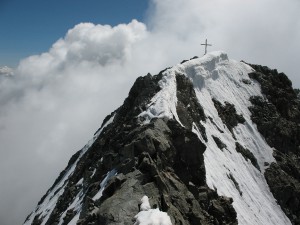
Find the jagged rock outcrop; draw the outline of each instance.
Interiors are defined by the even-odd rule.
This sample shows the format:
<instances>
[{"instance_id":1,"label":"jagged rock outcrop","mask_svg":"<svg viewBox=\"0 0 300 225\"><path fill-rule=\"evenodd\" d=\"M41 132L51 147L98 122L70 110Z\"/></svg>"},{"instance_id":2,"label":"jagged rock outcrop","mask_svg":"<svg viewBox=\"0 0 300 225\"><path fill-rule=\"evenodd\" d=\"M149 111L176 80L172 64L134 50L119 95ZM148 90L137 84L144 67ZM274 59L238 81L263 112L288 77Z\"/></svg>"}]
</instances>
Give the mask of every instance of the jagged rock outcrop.
<instances>
[{"instance_id":1,"label":"jagged rock outcrop","mask_svg":"<svg viewBox=\"0 0 300 225\"><path fill-rule=\"evenodd\" d=\"M245 121L245 120L242 115L238 115L234 106L234 105L227 102L226 101L224 107L218 100L214 99L213 100L214 104L217 110L219 115L223 122L227 126L230 131L239 123L244 123Z\"/></svg>"},{"instance_id":2,"label":"jagged rock outcrop","mask_svg":"<svg viewBox=\"0 0 300 225\"><path fill-rule=\"evenodd\" d=\"M272 163L264 174L272 192L280 205L293 224L300 224L300 102L296 92L292 87L292 83L285 74L280 73L265 66L251 65L256 71L249 74L251 78L259 82L261 86L262 92L266 97L266 99L254 96L251 100L253 105L250 109L252 113L252 119L257 125L259 130L264 136L269 145L275 148L274 155L276 162Z\"/></svg>"}]
</instances>

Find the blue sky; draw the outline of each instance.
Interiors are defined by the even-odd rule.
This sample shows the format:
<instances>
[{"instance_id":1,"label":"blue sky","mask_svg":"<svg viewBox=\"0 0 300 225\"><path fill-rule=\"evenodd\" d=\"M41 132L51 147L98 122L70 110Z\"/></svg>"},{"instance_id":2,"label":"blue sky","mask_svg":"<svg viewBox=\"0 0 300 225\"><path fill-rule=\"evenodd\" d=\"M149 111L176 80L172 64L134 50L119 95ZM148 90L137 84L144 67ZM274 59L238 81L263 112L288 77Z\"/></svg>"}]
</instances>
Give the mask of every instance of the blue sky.
<instances>
[{"instance_id":1,"label":"blue sky","mask_svg":"<svg viewBox=\"0 0 300 225\"><path fill-rule=\"evenodd\" d=\"M97 24L109 24L113 26L122 23L129 23L133 18L143 22L148 4L148 0L111 0L107 1L101 0L53 0L49 1L33 0L0 0L0 66L7 65L13 67L17 65L19 60L27 56L47 51L56 40L64 36L69 29L81 22L91 22Z\"/></svg>"}]
</instances>

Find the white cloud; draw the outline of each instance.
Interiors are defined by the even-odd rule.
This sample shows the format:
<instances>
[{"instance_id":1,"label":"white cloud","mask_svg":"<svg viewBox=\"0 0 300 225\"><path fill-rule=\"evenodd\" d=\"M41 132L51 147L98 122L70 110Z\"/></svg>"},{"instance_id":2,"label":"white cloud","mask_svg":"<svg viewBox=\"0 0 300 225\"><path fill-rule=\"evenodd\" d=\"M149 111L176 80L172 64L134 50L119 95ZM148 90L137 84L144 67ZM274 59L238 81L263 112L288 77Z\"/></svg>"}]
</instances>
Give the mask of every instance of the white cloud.
<instances>
[{"instance_id":1,"label":"white cloud","mask_svg":"<svg viewBox=\"0 0 300 225\"><path fill-rule=\"evenodd\" d=\"M24 59L16 70L14 78L0 81L0 136L1 150L0 165L1 177L0 224L19 224L25 219L25 215L31 211L39 199L46 191L59 173L66 165L67 161L73 153L80 149L92 136L99 127L104 117L114 109L120 106L137 76L143 74L142 70L135 71L132 59L132 46L147 35L146 26L134 20L128 24L119 25L115 27L96 25L85 23L77 25L67 33L66 37L57 41L48 52ZM13 208L16 216L18 222L8 217Z\"/></svg>"},{"instance_id":2,"label":"white cloud","mask_svg":"<svg viewBox=\"0 0 300 225\"><path fill-rule=\"evenodd\" d=\"M296 66L299 59L300 43L300 20L299 16L300 2L296 0L290 0L286 1L278 0L247 0L243 1L237 0L178 0L174 1L170 0L161 1L157 0L153 0L152 11L150 21L152 31L158 33L165 33L169 38L182 40L179 44L185 46L189 53L193 53L192 48L196 49L200 52L199 44L207 38L214 45L208 50L223 50L227 52L231 58L238 60L243 59L251 63L264 64L286 73L292 80L295 86L300 87L300 81Z\"/></svg>"},{"instance_id":3,"label":"white cloud","mask_svg":"<svg viewBox=\"0 0 300 225\"><path fill-rule=\"evenodd\" d=\"M52 76L59 72L64 71L73 66L80 67L81 65L86 66L102 66L126 63L131 54L131 48L134 43L141 39L147 34L145 25L135 20L128 24L122 24L115 27L112 27L108 25L95 25L91 23L83 23L76 25L73 29L69 30L65 38L57 41L48 52L44 53L41 55L32 56L22 61L18 68L18 72L23 75L30 76L42 75L43 76Z\"/></svg>"},{"instance_id":4,"label":"white cloud","mask_svg":"<svg viewBox=\"0 0 300 225\"><path fill-rule=\"evenodd\" d=\"M0 79L0 169L1 173L0 200L0 224L19 224L30 211L66 164L72 153L81 148L97 129L105 116L121 104L137 76L144 76L148 72L155 73L184 59L203 54L201 43L207 38L214 45L208 50L225 50L230 58L243 59L252 63L268 65L287 73L297 87L300 87L300 80L296 77L300 46L300 23L298 15L300 4L297 0L247 0L243 1L233 0L152 0L152 6L149 10L147 25L136 21L112 27L87 23L79 24L67 32L66 36L55 43L48 52L27 58L21 62L11 79ZM11 215L12 209L18 217Z\"/></svg>"},{"instance_id":5,"label":"white cloud","mask_svg":"<svg viewBox=\"0 0 300 225\"><path fill-rule=\"evenodd\" d=\"M5 66L4 67L0 67L0 77L3 76L10 76L14 75L14 72L12 68Z\"/></svg>"}]
</instances>

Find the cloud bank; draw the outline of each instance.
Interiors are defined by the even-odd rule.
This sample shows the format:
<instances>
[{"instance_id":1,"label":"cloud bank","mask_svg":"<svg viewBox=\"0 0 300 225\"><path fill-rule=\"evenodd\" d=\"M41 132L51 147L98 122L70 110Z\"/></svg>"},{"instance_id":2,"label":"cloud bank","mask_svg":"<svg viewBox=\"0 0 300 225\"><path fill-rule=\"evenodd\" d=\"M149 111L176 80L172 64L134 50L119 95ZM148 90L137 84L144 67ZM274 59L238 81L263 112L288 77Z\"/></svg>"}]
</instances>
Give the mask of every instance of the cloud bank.
<instances>
[{"instance_id":1,"label":"cloud bank","mask_svg":"<svg viewBox=\"0 0 300 225\"><path fill-rule=\"evenodd\" d=\"M49 52L27 58L21 62L12 78L0 79L0 140L1 146L0 169L1 173L0 200L0 224L20 224L24 221L26 216L34 207L40 197L45 193L59 173L65 166L70 156L82 147L92 137L94 132L99 128L104 117L114 109L120 106L136 76L135 67L131 60L132 45L147 35L146 26L134 20L128 24L124 24L113 27L83 23L76 26L67 33L65 37L54 43ZM139 75L145 75L143 70L138 70Z\"/></svg>"},{"instance_id":2,"label":"cloud bank","mask_svg":"<svg viewBox=\"0 0 300 225\"><path fill-rule=\"evenodd\" d=\"M1 175L0 198L0 224L21 224L27 215L35 206L37 202L65 166L71 155L82 147L98 128L106 115L121 105L135 79L150 72L154 74L167 67L194 56L204 54L201 44L206 38L214 45L208 50L225 50L231 58L270 66L286 73L292 80L295 87L300 87L297 65L299 59L300 43L300 20L298 15L300 4L298 0L247 0L243 1L233 0L152 0L145 24L134 20L128 24L121 24L115 27L85 23L78 24L67 32L66 36L55 42L48 52L24 59L15 71L14 77L0 77L0 171Z\"/></svg>"}]
</instances>

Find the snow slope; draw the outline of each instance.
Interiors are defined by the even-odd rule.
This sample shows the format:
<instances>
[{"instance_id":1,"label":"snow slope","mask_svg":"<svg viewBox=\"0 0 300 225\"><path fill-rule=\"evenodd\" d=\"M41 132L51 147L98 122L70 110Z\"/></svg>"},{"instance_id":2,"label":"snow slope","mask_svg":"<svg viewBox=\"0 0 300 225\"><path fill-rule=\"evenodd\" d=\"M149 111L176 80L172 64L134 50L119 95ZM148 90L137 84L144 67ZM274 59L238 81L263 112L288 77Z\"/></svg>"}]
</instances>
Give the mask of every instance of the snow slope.
<instances>
[{"instance_id":1,"label":"snow slope","mask_svg":"<svg viewBox=\"0 0 300 225\"><path fill-rule=\"evenodd\" d=\"M204 122L201 122L206 129L208 140L206 144L207 148L204 154L206 171L206 179L209 187L217 190L218 194L233 198L233 205L236 210L239 224L244 225L286 225L291 223L275 200L268 186L264 177L265 165L274 161L272 148L268 145L251 120L251 114L248 108L251 104L249 100L250 96L262 96L260 86L258 83L250 79L248 75L253 69L244 63L228 59L227 53L221 52L212 52L200 58L194 59L178 65L166 70L160 83L161 91L156 94L151 101L147 110L139 115L144 117L147 123L152 117L166 117L175 119L180 123L176 110L176 74L183 74L190 78L193 83L198 100L204 109L206 117L211 117ZM232 134L219 116L212 99L216 99L223 104L226 101L235 106L236 111L244 117L246 122L235 127ZM236 151L235 141L250 150L258 161L260 171L251 164L250 160L246 160L241 154ZM212 136L218 137L227 147L224 149L219 149ZM202 142L206 143L194 123L194 131Z\"/></svg>"}]
</instances>

